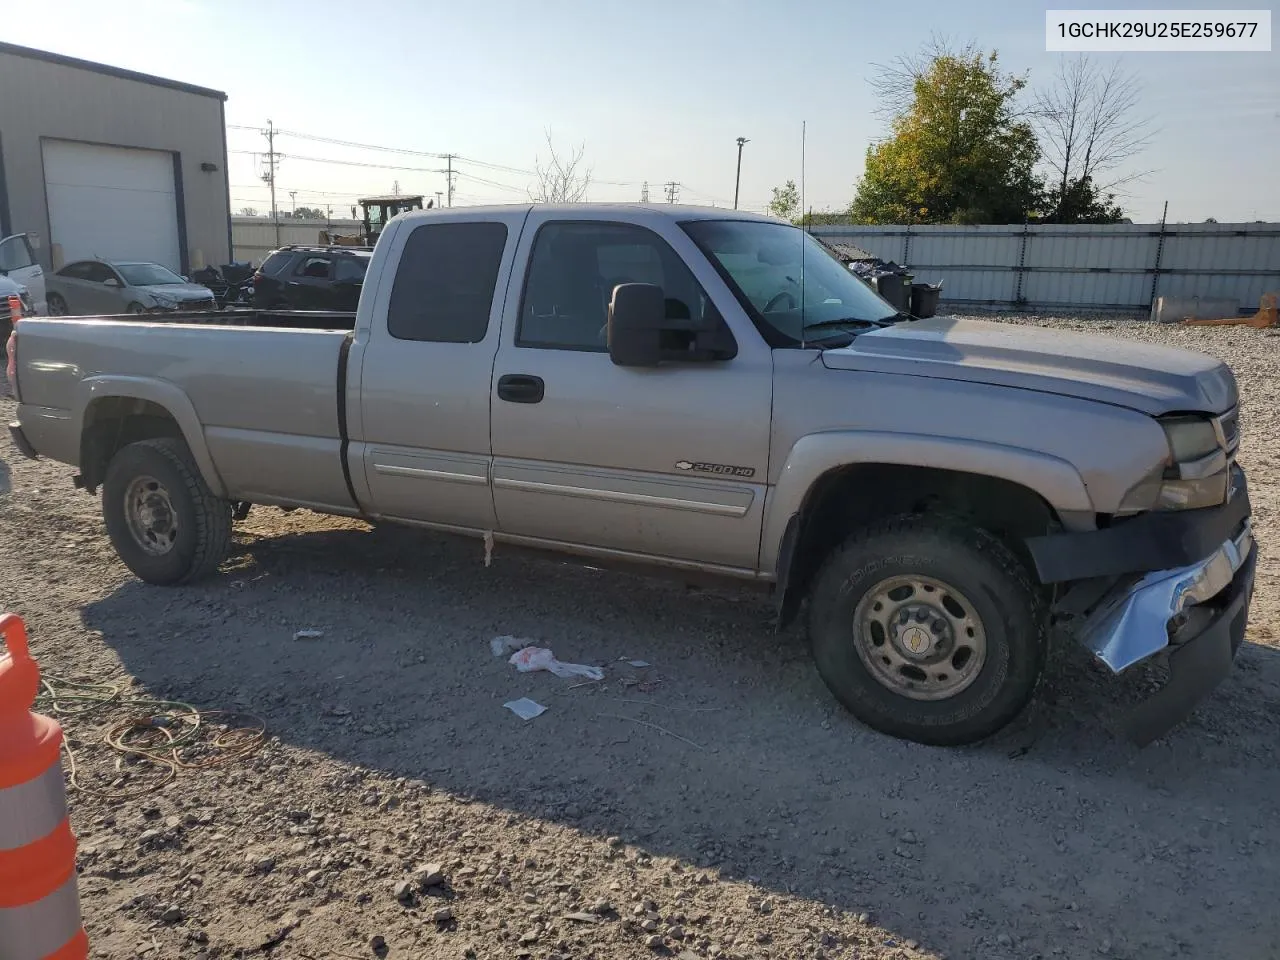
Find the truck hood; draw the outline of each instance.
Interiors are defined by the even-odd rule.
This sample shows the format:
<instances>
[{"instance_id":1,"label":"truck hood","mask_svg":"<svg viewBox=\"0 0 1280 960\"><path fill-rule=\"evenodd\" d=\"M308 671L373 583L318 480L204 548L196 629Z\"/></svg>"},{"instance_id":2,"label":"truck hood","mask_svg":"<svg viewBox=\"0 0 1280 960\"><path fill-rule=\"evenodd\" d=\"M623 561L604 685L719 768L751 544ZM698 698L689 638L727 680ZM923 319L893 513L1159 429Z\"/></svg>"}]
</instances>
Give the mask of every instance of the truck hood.
<instances>
[{"instance_id":1,"label":"truck hood","mask_svg":"<svg viewBox=\"0 0 1280 960\"><path fill-rule=\"evenodd\" d=\"M1235 376L1223 362L1200 353L1150 345L1125 339L1052 330L1022 325L936 317L923 320L905 322L859 335L848 347L823 351L823 364L830 369L890 373L984 383L1056 394L1122 406L1154 416L1177 411L1223 413L1235 405L1238 398Z\"/></svg>"},{"instance_id":2,"label":"truck hood","mask_svg":"<svg viewBox=\"0 0 1280 960\"><path fill-rule=\"evenodd\" d=\"M181 302L195 300L207 300L213 297L212 292L206 287L189 283L187 284L164 284L135 286L134 289L150 295Z\"/></svg>"}]
</instances>

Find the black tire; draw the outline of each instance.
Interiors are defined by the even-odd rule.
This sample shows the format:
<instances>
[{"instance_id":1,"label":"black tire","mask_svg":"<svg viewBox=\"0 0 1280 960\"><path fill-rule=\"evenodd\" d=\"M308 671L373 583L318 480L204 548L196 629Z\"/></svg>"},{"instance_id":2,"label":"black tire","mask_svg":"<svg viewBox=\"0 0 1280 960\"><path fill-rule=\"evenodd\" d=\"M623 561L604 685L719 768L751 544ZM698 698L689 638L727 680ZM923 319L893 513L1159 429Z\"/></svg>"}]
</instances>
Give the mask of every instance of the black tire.
<instances>
[{"instance_id":1,"label":"black tire","mask_svg":"<svg viewBox=\"0 0 1280 960\"><path fill-rule=\"evenodd\" d=\"M808 631L818 672L837 699L866 725L893 736L926 744L951 746L975 742L995 733L1010 721L1028 704L1043 670L1047 645L1047 617L1043 598L1022 563L1005 544L984 530L937 518L901 517L874 524L853 535L826 560L814 583L809 602ZM966 685L941 699L921 700L891 688L889 680L878 678L863 659L876 657L888 640L875 625L859 633L855 627L855 612L865 597L872 611L882 585L896 577L917 577L951 586L977 617L984 650ZM880 667L876 669L904 674L912 668ZM910 630L913 621L904 616L900 630ZM947 680L945 660L936 676ZM899 682L918 687L913 675ZM940 654L948 648L939 640Z\"/></svg>"},{"instance_id":2,"label":"black tire","mask_svg":"<svg viewBox=\"0 0 1280 960\"><path fill-rule=\"evenodd\" d=\"M148 583L167 586L191 582L213 573L229 551L232 526L232 503L215 497L205 482L184 441L173 438L158 438L130 444L118 451L109 464L103 484L103 514L109 537L119 557L136 576ZM172 537L151 542L150 550L142 544L146 537L134 532L138 524L131 524L130 517L139 515L125 502L150 486L152 496L159 497L173 518Z\"/></svg>"},{"instance_id":3,"label":"black tire","mask_svg":"<svg viewBox=\"0 0 1280 960\"><path fill-rule=\"evenodd\" d=\"M46 304L49 316L68 316L70 313L68 306L63 296L57 293L48 293L46 300Z\"/></svg>"},{"instance_id":4,"label":"black tire","mask_svg":"<svg viewBox=\"0 0 1280 960\"><path fill-rule=\"evenodd\" d=\"M137 315L144 314L146 311L143 305L137 302L131 302L126 309L128 313Z\"/></svg>"}]
</instances>

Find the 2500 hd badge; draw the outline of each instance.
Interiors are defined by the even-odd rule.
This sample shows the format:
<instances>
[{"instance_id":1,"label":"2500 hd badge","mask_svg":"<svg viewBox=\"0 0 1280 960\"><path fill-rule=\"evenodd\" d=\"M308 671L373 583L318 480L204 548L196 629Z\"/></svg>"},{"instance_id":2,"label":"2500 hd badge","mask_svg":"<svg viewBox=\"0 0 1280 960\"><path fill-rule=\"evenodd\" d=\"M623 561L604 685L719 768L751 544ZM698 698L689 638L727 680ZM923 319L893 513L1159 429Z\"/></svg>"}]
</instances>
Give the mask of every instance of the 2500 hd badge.
<instances>
[{"instance_id":1,"label":"2500 hd badge","mask_svg":"<svg viewBox=\"0 0 1280 960\"><path fill-rule=\"evenodd\" d=\"M755 472L754 468L722 464L717 464L682 460L675 463L675 467L679 470L745 478L753 477Z\"/></svg>"}]
</instances>

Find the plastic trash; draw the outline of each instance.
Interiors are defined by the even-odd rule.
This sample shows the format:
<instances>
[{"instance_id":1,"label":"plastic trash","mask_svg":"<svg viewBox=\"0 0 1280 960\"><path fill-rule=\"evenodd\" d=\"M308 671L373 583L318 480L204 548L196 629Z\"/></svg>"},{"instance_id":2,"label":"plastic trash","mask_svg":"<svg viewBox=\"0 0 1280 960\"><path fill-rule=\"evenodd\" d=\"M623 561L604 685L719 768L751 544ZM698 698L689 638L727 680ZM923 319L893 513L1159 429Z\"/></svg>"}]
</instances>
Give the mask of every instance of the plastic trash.
<instances>
[{"instance_id":1,"label":"plastic trash","mask_svg":"<svg viewBox=\"0 0 1280 960\"><path fill-rule=\"evenodd\" d=\"M652 666L651 664L645 661L636 659L638 660L629 660L625 661L629 666L636 668L647 668Z\"/></svg>"},{"instance_id":2,"label":"plastic trash","mask_svg":"<svg viewBox=\"0 0 1280 960\"><path fill-rule=\"evenodd\" d=\"M547 708L528 698L520 698L520 699L504 703L504 707L510 710L521 719L527 721L535 718L545 712Z\"/></svg>"},{"instance_id":3,"label":"plastic trash","mask_svg":"<svg viewBox=\"0 0 1280 960\"><path fill-rule=\"evenodd\" d=\"M294 637L295 640L309 640L322 638L324 634L323 630L313 629L303 629L295 632Z\"/></svg>"},{"instance_id":4,"label":"plastic trash","mask_svg":"<svg viewBox=\"0 0 1280 960\"><path fill-rule=\"evenodd\" d=\"M518 638L510 636L502 636L491 639L490 643L491 651L495 657L501 657L518 650L531 645L528 640Z\"/></svg>"},{"instance_id":5,"label":"plastic trash","mask_svg":"<svg viewBox=\"0 0 1280 960\"><path fill-rule=\"evenodd\" d=\"M561 678L581 677L591 680L602 680L605 674L600 668L578 664L564 663L557 660L550 649L529 646L518 651L510 657L509 661L521 673L541 671L548 671Z\"/></svg>"}]
</instances>

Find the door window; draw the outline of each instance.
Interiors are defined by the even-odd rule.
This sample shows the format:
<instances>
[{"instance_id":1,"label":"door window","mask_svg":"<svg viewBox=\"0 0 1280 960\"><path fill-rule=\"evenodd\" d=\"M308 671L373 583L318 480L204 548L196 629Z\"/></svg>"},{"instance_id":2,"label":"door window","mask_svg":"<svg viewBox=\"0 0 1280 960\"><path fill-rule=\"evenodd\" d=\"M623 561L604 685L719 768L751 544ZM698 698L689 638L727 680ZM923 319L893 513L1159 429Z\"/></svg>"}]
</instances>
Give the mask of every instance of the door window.
<instances>
[{"instance_id":1,"label":"door window","mask_svg":"<svg viewBox=\"0 0 1280 960\"><path fill-rule=\"evenodd\" d=\"M330 274L331 262L329 258L323 257L304 257L295 270L295 275L316 279L328 279Z\"/></svg>"},{"instance_id":2,"label":"door window","mask_svg":"<svg viewBox=\"0 0 1280 960\"><path fill-rule=\"evenodd\" d=\"M460 343L477 343L484 339L487 330L500 266L507 239L507 225L497 222L433 223L416 227L407 239L397 270L388 312L388 329L393 337L403 340Z\"/></svg>"},{"instance_id":3,"label":"door window","mask_svg":"<svg viewBox=\"0 0 1280 960\"><path fill-rule=\"evenodd\" d=\"M369 261L362 258L342 258L337 261L335 269L335 283L352 283L359 284L363 282Z\"/></svg>"},{"instance_id":4,"label":"door window","mask_svg":"<svg viewBox=\"0 0 1280 960\"><path fill-rule=\"evenodd\" d=\"M30 267L36 263L25 234L6 238L0 244L0 271L6 272L18 270Z\"/></svg>"},{"instance_id":5,"label":"door window","mask_svg":"<svg viewBox=\"0 0 1280 960\"><path fill-rule=\"evenodd\" d=\"M615 286L626 283L653 283L664 289L668 319L699 320L709 324L724 322L686 264L664 240L648 229L626 224L599 222L551 222L541 227L535 240L524 292L516 340L517 346L604 352L607 348L606 333L608 309Z\"/></svg>"},{"instance_id":6,"label":"door window","mask_svg":"<svg viewBox=\"0 0 1280 960\"><path fill-rule=\"evenodd\" d=\"M91 282L104 283L112 279L118 279L114 271L105 264L94 262L85 262L83 265L84 271L81 278Z\"/></svg>"}]
</instances>

